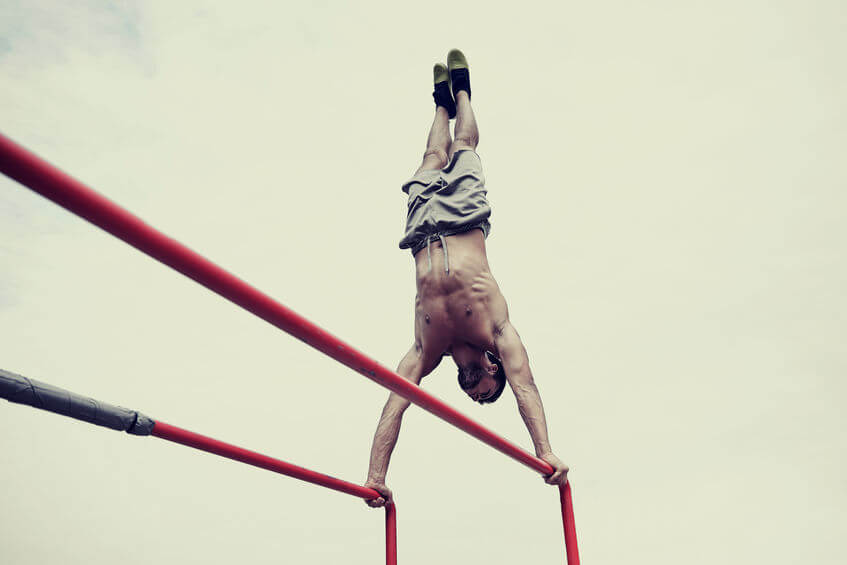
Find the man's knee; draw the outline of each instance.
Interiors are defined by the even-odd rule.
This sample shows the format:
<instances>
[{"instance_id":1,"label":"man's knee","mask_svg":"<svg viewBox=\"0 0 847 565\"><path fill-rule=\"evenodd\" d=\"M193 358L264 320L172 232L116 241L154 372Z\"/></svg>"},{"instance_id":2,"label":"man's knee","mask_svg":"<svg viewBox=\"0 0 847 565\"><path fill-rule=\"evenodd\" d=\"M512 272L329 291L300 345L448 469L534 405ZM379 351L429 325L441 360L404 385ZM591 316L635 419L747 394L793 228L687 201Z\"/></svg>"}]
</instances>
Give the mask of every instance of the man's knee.
<instances>
[{"instance_id":1,"label":"man's knee","mask_svg":"<svg viewBox=\"0 0 847 565\"><path fill-rule=\"evenodd\" d=\"M452 159L455 153L462 150L468 150L476 151L478 142L478 138L473 136L462 136L456 138L453 142L450 149L449 159Z\"/></svg>"},{"instance_id":2,"label":"man's knee","mask_svg":"<svg viewBox=\"0 0 847 565\"><path fill-rule=\"evenodd\" d=\"M464 135L465 136L456 137L453 142L453 145L463 148L469 148L475 150L477 146L479 141L478 136Z\"/></svg>"},{"instance_id":3,"label":"man's knee","mask_svg":"<svg viewBox=\"0 0 847 565\"><path fill-rule=\"evenodd\" d=\"M440 169L446 166L448 162L448 157L447 153L443 148L437 147L433 147L426 150L423 157L423 163L432 167Z\"/></svg>"}]
</instances>

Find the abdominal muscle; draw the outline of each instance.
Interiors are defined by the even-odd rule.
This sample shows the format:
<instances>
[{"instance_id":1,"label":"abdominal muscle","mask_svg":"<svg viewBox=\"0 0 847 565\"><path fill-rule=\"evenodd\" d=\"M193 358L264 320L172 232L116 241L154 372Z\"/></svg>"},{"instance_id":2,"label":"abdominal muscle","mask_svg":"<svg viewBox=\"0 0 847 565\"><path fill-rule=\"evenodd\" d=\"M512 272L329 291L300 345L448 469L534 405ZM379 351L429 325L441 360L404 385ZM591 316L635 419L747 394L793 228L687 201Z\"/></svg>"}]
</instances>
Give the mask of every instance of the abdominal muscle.
<instances>
[{"instance_id":1,"label":"abdominal muscle","mask_svg":"<svg viewBox=\"0 0 847 565\"><path fill-rule=\"evenodd\" d=\"M480 229L465 233L446 237L449 272L445 272L444 252L440 241L436 240L431 243L432 268L430 270L426 247L415 255L417 286L415 315L416 331L424 354L428 357L448 354L453 343L464 342L479 348L494 352L493 335L494 326L489 306L492 300L500 295L500 291L490 271L486 255L484 234Z\"/></svg>"}]
</instances>

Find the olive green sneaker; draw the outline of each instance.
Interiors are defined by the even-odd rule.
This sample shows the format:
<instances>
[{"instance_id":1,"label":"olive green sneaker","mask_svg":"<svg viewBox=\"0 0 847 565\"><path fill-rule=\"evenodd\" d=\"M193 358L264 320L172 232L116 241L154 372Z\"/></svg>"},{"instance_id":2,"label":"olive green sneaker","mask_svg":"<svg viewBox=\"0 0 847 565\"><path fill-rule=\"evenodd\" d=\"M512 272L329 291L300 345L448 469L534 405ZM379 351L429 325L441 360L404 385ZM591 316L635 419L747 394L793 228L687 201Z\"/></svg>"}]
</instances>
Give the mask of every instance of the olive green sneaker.
<instances>
[{"instance_id":1,"label":"olive green sneaker","mask_svg":"<svg viewBox=\"0 0 847 565\"><path fill-rule=\"evenodd\" d=\"M448 54L447 61L453 96L455 97L460 90L465 90L470 98L471 92L469 74L469 66L465 56L459 49L452 49Z\"/></svg>"},{"instance_id":2,"label":"olive green sneaker","mask_svg":"<svg viewBox=\"0 0 847 565\"><path fill-rule=\"evenodd\" d=\"M436 63L433 68L434 87L433 96L436 106L443 106L447 111L450 119L454 118L456 114L456 109L455 102L450 92L448 67L440 63Z\"/></svg>"}]
</instances>

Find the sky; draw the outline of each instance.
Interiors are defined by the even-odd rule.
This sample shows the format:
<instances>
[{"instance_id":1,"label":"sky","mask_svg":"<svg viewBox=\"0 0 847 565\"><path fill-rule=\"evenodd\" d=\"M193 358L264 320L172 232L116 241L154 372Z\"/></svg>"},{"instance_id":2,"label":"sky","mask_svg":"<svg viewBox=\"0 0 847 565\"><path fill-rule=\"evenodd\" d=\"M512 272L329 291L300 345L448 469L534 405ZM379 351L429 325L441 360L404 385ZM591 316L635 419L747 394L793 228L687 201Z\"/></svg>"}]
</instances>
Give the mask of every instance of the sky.
<instances>
[{"instance_id":1,"label":"sky","mask_svg":"<svg viewBox=\"0 0 847 565\"><path fill-rule=\"evenodd\" d=\"M493 211L488 258L524 342L544 402L553 449L569 466L583 563L843 563L847 557L845 394L847 139L844 4L836 1L599 2L439 3L413 6L388 2L1 2L0 10L0 131L162 230L392 368L413 340L414 267L408 251L399 251L406 203L399 187L418 168L432 114L431 69L452 47L462 48L470 63L481 156ZM353 482L365 482L370 442L388 392L3 176L0 180L0 367ZM18 565L50 563L379 563L383 558L383 513L351 497L152 438L133 437L18 405L0 402L0 562ZM564 552L556 491L529 470L414 406L407 412L387 479L397 499L400 564L562 562ZM424 380L425 389L528 450L532 445L509 392L492 406L477 406L459 390L451 363Z\"/></svg>"}]
</instances>

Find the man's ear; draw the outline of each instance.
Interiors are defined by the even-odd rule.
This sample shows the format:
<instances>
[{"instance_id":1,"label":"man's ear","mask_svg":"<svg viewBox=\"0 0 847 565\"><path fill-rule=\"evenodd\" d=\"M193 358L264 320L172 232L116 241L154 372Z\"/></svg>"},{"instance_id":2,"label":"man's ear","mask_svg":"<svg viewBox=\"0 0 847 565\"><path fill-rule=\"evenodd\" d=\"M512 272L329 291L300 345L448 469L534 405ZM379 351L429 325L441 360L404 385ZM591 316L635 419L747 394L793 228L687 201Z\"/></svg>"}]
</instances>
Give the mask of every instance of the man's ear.
<instances>
[{"instance_id":1,"label":"man's ear","mask_svg":"<svg viewBox=\"0 0 847 565\"><path fill-rule=\"evenodd\" d=\"M499 369L498 365L496 364L491 364L486 369L488 373L492 377L496 375Z\"/></svg>"}]
</instances>

